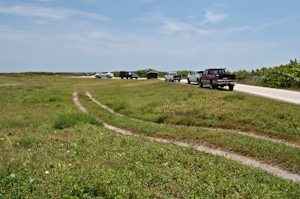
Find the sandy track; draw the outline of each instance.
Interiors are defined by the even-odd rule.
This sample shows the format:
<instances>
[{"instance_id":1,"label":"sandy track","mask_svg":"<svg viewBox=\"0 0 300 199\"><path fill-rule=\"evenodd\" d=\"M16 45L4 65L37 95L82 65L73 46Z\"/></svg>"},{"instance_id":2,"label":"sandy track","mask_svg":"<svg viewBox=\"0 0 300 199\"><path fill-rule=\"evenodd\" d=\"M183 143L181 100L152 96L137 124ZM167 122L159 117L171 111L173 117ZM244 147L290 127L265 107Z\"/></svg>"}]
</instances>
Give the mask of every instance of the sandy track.
<instances>
[{"instance_id":1,"label":"sandy track","mask_svg":"<svg viewBox=\"0 0 300 199\"><path fill-rule=\"evenodd\" d=\"M234 153L211 148L203 146L199 145L201 146L194 146L195 149L202 152L209 153L216 155L223 156L227 158L241 163L245 165L256 167L261 169L278 176L285 179L291 180L294 182L299 183L300 181L300 176L296 174L290 173L279 168L266 164L260 162L244 156L239 155ZM139 136L141 135L137 135L130 131L124 130L117 127L112 126L106 123L104 123L105 127L109 129L113 130L124 135L132 135ZM147 138L161 142L169 143L173 143L178 145L180 146L189 147L191 146L186 143L182 142L177 142L165 139L161 139L149 137L147 137ZM73 93L73 98L74 102L83 112L87 112L87 111L79 102L78 97L76 92Z\"/></svg>"}]
</instances>

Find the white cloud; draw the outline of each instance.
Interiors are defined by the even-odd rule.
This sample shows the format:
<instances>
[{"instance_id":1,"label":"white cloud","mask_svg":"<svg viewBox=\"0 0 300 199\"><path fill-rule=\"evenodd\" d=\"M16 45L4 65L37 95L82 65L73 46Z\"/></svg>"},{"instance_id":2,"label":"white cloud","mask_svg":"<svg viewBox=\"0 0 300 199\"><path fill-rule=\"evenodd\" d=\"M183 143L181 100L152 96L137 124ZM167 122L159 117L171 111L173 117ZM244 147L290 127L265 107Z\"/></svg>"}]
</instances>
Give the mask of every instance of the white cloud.
<instances>
[{"instance_id":1,"label":"white cloud","mask_svg":"<svg viewBox=\"0 0 300 199\"><path fill-rule=\"evenodd\" d=\"M281 24L286 23L293 20L300 18L298 17L293 17L291 18L286 18L278 21L267 23L261 23L257 26L259 27L254 28L252 32L256 32L270 27L276 26Z\"/></svg>"},{"instance_id":2,"label":"white cloud","mask_svg":"<svg viewBox=\"0 0 300 199\"><path fill-rule=\"evenodd\" d=\"M225 19L229 17L228 14L213 14L213 12L209 10L206 10L206 12L205 17L207 22L214 23Z\"/></svg>"},{"instance_id":3,"label":"white cloud","mask_svg":"<svg viewBox=\"0 0 300 199\"><path fill-rule=\"evenodd\" d=\"M37 17L50 19L54 19L59 20L68 18L74 15L81 15L101 20L105 20L106 21L110 20L108 17L97 14L83 12L71 9L61 8L49 8L38 6L0 6L0 13L7 14L25 16Z\"/></svg>"}]
</instances>

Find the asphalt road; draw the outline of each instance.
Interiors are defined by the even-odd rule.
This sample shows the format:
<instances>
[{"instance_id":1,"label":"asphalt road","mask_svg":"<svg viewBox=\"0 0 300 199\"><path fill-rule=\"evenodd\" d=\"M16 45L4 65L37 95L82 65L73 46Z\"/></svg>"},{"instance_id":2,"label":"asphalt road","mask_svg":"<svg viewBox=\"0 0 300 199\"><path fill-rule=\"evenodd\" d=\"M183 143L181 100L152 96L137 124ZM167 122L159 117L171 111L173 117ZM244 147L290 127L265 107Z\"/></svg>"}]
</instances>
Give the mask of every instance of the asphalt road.
<instances>
[{"instance_id":1,"label":"asphalt road","mask_svg":"<svg viewBox=\"0 0 300 199\"><path fill-rule=\"evenodd\" d=\"M237 91L249 93L256 95L258 95L274 99L281 100L287 102L298 104L300 104L300 92L294 91L288 91L290 90L272 88L255 86L249 85L240 84L236 84L236 85L234 88L235 91ZM185 79L181 80L181 83L187 83L187 81L188 80Z\"/></svg>"}]
</instances>

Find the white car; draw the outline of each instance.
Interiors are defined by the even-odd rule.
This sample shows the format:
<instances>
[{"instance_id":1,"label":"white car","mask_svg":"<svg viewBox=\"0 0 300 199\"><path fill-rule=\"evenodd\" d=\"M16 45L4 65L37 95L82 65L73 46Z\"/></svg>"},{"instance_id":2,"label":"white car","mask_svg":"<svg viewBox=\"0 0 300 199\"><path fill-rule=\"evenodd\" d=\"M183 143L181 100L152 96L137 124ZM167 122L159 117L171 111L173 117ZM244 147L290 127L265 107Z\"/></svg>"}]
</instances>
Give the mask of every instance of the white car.
<instances>
[{"instance_id":1,"label":"white car","mask_svg":"<svg viewBox=\"0 0 300 199\"><path fill-rule=\"evenodd\" d=\"M192 71L192 72L188 74L187 81L188 84L190 84L190 82L196 82L198 85L201 75L202 77L203 71L201 70L195 70L197 71Z\"/></svg>"},{"instance_id":2,"label":"white car","mask_svg":"<svg viewBox=\"0 0 300 199\"><path fill-rule=\"evenodd\" d=\"M100 72L96 74L95 73L95 78L102 78L103 77L110 78L114 77L114 74L111 72Z\"/></svg>"}]
</instances>

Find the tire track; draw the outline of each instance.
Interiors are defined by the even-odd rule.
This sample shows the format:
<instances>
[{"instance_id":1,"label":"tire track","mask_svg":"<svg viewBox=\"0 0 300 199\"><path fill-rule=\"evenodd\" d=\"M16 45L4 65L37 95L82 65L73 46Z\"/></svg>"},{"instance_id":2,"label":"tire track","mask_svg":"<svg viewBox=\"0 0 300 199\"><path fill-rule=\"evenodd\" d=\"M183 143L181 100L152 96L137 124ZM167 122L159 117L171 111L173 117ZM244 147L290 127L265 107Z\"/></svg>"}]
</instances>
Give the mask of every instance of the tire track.
<instances>
[{"instance_id":1,"label":"tire track","mask_svg":"<svg viewBox=\"0 0 300 199\"><path fill-rule=\"evenodd\" d=\"M261 139L263 139L274 142L282 143L292 147L300 148L300 146L282 139L276 139L261 135L254 134L254 133L238 131L236 130L230 130L218 128L212 128L204 127L200 127L201 128L203 129L217 131L225 131L238 134L244 135ZM121 114L116 112L112 109L105 105L93 98L91 94L88 92L86 92L86 95L94 102L103 108L114 114L124 117L125 116ZM133 118L130 118L137 121L145 122L145 121ZM160 125L166 125L164 124L160 124L152 122L153 124ZM199 127L190 127L185 126L185 127L190 128L199 128ZM182 125L173 125L176 126L184 126Z\"/></svg>"},{"instance_id":2,"label":"tire track","mask_svg":"<svg viewBox=\"0 0 300 199\"><path fill-rule=\"evenodd\" d=\"M222 156L226 157L226 158L240 163L246 165L256 167L273 174L279 177L290 180L296 183L300 183L300 175L290 173L281 169L252 159L241 155L226 151L223 151L218 149L214 149L200 145L198 146L194 146L194 150L195 149L201 152L208 153L215 155ZM140 136L142 135L137 135L130 131L125 130L118 128L103 122L104 126L109 129L117 132L124 135L136 136ZM146 137L146 138L157 141L167 143L171 143L175 144L179 146L188 147L192 147L188 144L183 142L173 141L165 139L162 139L150 137ZM75 103L79 108L81 110L87 114L87 110L80 104L78 97L77 92L73 92L73 99Z\"/></svg>"}]
</instances>

